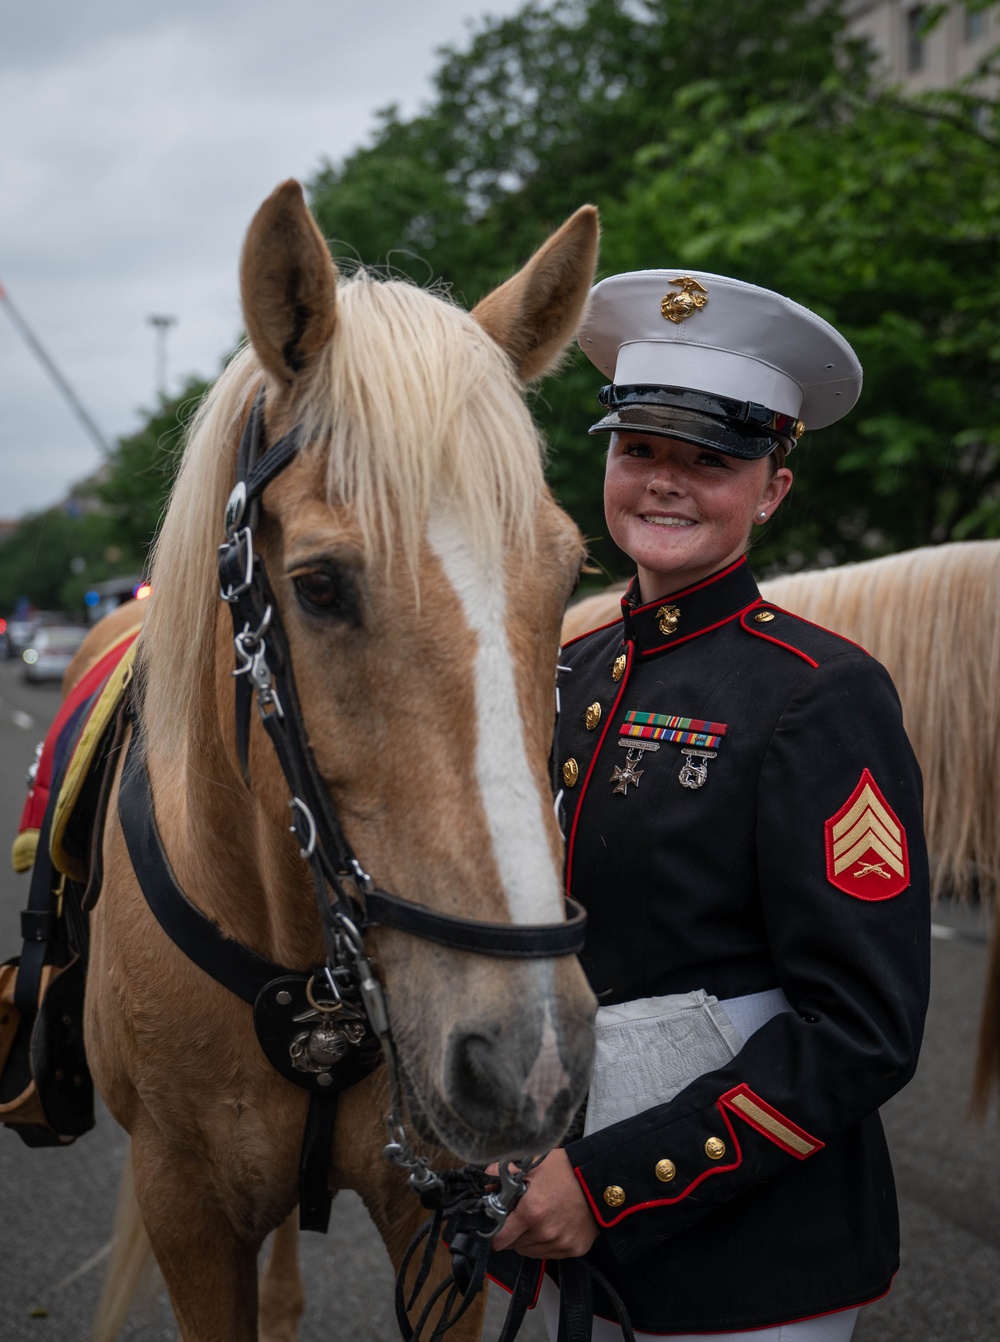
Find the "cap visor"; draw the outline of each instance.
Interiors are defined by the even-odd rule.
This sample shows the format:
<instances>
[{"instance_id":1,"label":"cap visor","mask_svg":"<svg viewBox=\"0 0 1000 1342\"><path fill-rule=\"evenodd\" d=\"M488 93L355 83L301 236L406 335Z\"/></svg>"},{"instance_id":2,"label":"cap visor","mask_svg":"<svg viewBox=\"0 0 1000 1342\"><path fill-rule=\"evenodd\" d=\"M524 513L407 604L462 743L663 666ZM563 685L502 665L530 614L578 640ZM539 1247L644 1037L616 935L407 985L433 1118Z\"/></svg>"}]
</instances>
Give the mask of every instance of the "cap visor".
<instances>
[{"instance_id":1,"label":"cap visor","mask_svg":"<svg viewBox=\"0 0 1000 1342\"><path fill-rule=\"evenodd\" d=\"M589 429L590 434L620 431L645 433L674 438L729 455L745 459L758 459L768 456L778 445L788 449L795 444L782 436L747 432L738 427L712 417L668 407L634 404L613 409Z\"/></svg>"}]
</instances>

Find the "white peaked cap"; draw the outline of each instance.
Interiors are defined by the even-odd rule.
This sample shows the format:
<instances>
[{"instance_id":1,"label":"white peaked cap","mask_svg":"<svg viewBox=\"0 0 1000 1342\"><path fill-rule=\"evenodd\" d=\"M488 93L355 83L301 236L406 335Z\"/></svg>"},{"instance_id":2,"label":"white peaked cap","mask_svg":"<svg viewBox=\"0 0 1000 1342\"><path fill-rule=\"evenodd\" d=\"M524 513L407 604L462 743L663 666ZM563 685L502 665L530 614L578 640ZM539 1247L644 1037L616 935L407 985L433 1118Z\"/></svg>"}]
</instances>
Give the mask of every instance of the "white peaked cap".
<instances>
[{"instance_id":1,"label":"white peaked cap","mask_svg":"<svg viewBox=\"0 0 1000 1342\"><path fill-rule=\"evenodd\" d=\"M685 389L765 406L814 430L827 426L842 418L857 402L862 386L862 367L848 342L826 320L776 292L721 275L681 268L627 272L604 279L592 289L579 333L579 344L593 364L618 387L644 385Z\"/></svg>"}]
</instances>

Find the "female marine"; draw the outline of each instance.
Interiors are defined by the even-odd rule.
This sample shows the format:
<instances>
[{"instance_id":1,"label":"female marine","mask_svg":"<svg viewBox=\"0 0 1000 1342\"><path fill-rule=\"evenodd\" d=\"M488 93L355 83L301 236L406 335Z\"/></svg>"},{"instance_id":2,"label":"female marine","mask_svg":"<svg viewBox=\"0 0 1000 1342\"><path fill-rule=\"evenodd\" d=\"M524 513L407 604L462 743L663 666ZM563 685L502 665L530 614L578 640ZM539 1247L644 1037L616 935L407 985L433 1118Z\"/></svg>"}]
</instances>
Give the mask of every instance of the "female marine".
<instances>
[{"instance_id":1,"label":"female marine","mask_svg":"<svg viewBox=\"0 0 1000 1342\"><path fill-rule=\"evenodd\" d=\"M891 1168L877 1111L915 1071L928 991L929 908L919 772L903 728L897 695L885 670L859 647L762 600L746 559L751 532L772 517L793 482L785 462L804 430L828 425L850 410L860 393L861 369L848 343L823 319L774 292L709 273L645 271L614 276L595 287L580 336L583 351L612 382L599 394L606 413L590 432L611 435L604 482L608 529L637 570L617 620L563 649L558 743L567 839L566 888L589 912L584 965L599 1002L597 1060L584 1131L545 1159L495 1243L537 1260L586 1258L622 1297L637 1333L810 1342L847 1342L861 1306L887 1292L898 1263L898 1226ZM609 1297L597 1287L595 1339L620 1337ZM558 1290L547 1280L542 1298L555 1313Z\"/></svg>"}]
</instances>

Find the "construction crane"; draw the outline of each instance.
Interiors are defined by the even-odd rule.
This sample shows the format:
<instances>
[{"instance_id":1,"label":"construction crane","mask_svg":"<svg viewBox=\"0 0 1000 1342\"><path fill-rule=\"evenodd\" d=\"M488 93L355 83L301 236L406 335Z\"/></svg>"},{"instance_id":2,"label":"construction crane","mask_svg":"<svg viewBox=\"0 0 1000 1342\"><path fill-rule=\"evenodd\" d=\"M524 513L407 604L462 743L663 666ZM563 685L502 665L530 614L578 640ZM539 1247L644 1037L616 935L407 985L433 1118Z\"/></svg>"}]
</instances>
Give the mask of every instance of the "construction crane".
<instances>
[{"instance_id":1,"label":"construction crane","mask_svg":"<svg viewBox=\"0 0 1000 1342\"><path fill-rule=\"evenodd\" d=\"M55 383L79 421L105 455L110 453L111 447L74 390L13 303L5 287L0 282L0 298L17 330Z\"/></svg>"}]
</instances>

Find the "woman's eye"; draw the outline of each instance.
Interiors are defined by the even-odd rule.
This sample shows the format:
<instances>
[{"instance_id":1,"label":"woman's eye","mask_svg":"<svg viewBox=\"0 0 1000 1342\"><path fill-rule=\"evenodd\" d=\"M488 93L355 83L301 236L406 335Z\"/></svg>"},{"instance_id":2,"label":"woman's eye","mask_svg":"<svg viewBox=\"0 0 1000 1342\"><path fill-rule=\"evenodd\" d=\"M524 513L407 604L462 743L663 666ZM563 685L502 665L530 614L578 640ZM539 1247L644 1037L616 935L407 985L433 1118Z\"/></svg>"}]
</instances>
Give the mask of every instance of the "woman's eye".
<instances>
[{"instance_id":1,"label":"woman's eye","mask_svg":"<svg viewBox=\"0 0 1000 1342\"><path fill-rule=\"evenodd\" d=\"M699 464L715 467L725 468L727 464L722 457L714 453L709 452L705 452L699 455Z\"/></svg>"},{"instance_id":2,"label":"woman's eye","mask_svg":"<svg viewBox=\"0 0 1000 1342\"><path fill-rule=\"evenodd\" d=\"M327 612L338 610L342 603L342 595L340 587L333 575L323 570L317 570L296 576L293 581L298 595L302 602L315 610Z\"/></svg>"}]
</instances>

